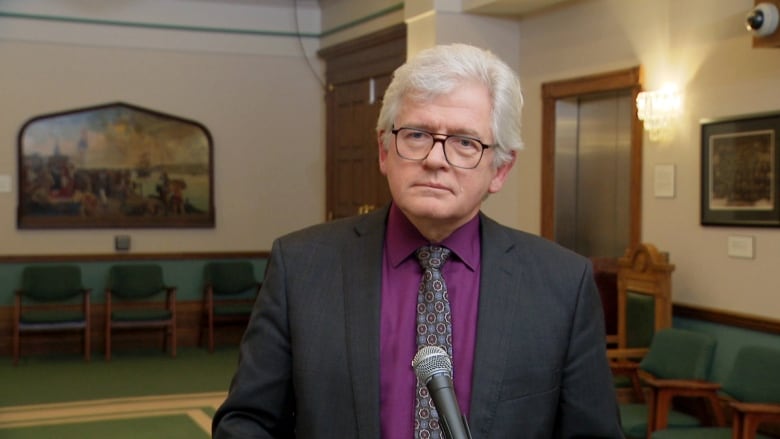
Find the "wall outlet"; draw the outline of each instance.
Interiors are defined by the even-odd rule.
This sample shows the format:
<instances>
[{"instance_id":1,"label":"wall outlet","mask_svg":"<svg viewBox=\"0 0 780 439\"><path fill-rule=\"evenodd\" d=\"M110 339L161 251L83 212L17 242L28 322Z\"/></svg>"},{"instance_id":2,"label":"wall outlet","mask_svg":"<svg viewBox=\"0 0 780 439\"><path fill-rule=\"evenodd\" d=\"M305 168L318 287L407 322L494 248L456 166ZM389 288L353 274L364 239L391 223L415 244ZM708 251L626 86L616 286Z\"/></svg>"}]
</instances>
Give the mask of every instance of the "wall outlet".
<instances>
[{"instance_id":1,"label":"wall outlet","mask_svg":"<svg viewBox=\"0 0 780 439\"><path fill-rule=\"evenodd\" d=\"M115 250L120 251L126 251L130 249L131 239L129 235L119 235L115 237Z\"/></svg>"}]
</instances>

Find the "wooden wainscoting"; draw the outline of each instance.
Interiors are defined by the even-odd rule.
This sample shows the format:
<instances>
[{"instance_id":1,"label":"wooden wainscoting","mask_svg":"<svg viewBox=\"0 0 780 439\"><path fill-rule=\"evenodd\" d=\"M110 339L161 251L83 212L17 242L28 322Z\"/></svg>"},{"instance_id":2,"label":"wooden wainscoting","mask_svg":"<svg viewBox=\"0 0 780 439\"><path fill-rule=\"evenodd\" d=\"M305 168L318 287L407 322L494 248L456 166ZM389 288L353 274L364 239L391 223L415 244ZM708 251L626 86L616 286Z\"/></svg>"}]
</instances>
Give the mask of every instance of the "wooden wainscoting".
<instances>
[{"instance_id":1,"label":"wooden wainscoting","mask_svg":"<svg viewBox=\"0 0 780 439\"><path fill-rule=\"evenodd\" d=\"M82 355L82 331L42 333L24 333L21 340L21 349L22 357L36 355L65 354ZM177 347L198 347L203 317L203 304L199 301L177 302ZM163 344L163 329L136 330L132 331L114 330L112 338L112 352L120 354L124 351L135 349L151 350L158 346L162 352ZM92 358L100 360L104 352L105 332L105 309L103 304L92 304L91 309L92 314L91 329ZM10 355L11 346L12 307L0 307L0 352ZM217 345L225 343L238 344L244 329L241 325L221 326L216 334Z\"/></svg>"}]
</instances>

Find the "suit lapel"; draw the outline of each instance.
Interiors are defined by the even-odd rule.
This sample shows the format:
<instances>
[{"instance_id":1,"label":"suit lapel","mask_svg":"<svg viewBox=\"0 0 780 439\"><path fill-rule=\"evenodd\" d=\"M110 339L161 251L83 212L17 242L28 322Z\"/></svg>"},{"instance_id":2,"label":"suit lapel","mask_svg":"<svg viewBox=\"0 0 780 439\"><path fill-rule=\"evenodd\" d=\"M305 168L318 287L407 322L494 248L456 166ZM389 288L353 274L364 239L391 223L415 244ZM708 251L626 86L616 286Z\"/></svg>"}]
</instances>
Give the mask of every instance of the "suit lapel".
<instances>
[{"instance_id":1,"label":"suit lapel","mask_svg":"<svg viewBox=\"0 0 780 439\"><path fill-rule=\"evenodd\" d=\"M511 327L518 311L519 295L506 294L507 291L515 290L522 277L522 270L512 263L517 257L514 241L509 238L501 226L482 215L481 222L482 256L481 265L482 269L480 291L477 335L473 374L470 425L475 437L487 437L494 418L500 395L502 380L507 362L506 345L512 335Z\"/></svg>"},{"instance_id":2,"label":"suit lapel","mask_svg":"<svg viewBox=\"0 0 780 439\"><path fill-rule=\"evenodd\" d=\"M342 260L347 268L343 270L346 346L358 427L359 437L372 438L380 438L379 409L379 368L380 306L382 254L387 208L362 216L355 226L353 238L342 246Z\"/></svg>"}]
</instances>

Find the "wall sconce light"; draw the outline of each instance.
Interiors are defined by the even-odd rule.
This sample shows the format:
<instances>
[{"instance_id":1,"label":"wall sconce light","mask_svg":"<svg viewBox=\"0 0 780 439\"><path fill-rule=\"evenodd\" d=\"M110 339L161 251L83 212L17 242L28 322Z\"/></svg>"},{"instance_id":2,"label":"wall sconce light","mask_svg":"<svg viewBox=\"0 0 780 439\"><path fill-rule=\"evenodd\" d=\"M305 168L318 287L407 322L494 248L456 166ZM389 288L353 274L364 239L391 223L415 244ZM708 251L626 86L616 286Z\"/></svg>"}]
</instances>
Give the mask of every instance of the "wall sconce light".
<instances>
[{"instance_id":1,"label":"wall sconce light","mask_svg":"<svg viewBox=\"0 0 780 439\"><path fill-rule=\"evenodd\" d=\"M643 121L645 130L648 130L650 141L665 141L670 139L672 135L673 121L681 114L682 98L680 94L674 86L666 86L659 90L642 92L638 94L636 101L639 119Z\"/></svg>"}]
</instances>

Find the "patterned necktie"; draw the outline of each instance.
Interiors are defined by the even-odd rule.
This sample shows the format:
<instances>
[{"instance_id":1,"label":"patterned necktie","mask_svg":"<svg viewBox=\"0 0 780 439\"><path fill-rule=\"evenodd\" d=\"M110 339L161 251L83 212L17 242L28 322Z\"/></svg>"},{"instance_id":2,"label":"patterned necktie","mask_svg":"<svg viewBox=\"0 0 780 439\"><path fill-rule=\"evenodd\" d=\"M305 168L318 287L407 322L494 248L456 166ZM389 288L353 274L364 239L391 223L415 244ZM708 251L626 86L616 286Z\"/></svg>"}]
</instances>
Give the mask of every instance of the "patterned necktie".
<instances>
[{"instance_id":1,"label":"patterned necktie","mask_svg":"<svg viewBox=\"0 0 780 439\"><path fill-rule=\"evenodd\" d=\"M418 291L417 314L417 342L418 348L425 346L438 346L442 348L452 357L452 341L451 314L446 284L441 274L440 269L450 255L450 249L438 246L426 246L417 250L416 255L423 269L423 274ZM426 386L418 380L416 391L415 418L415 439L432 439L444 437L439 426L438 414L433 406Z\"/></svg>"}]
</instances>

